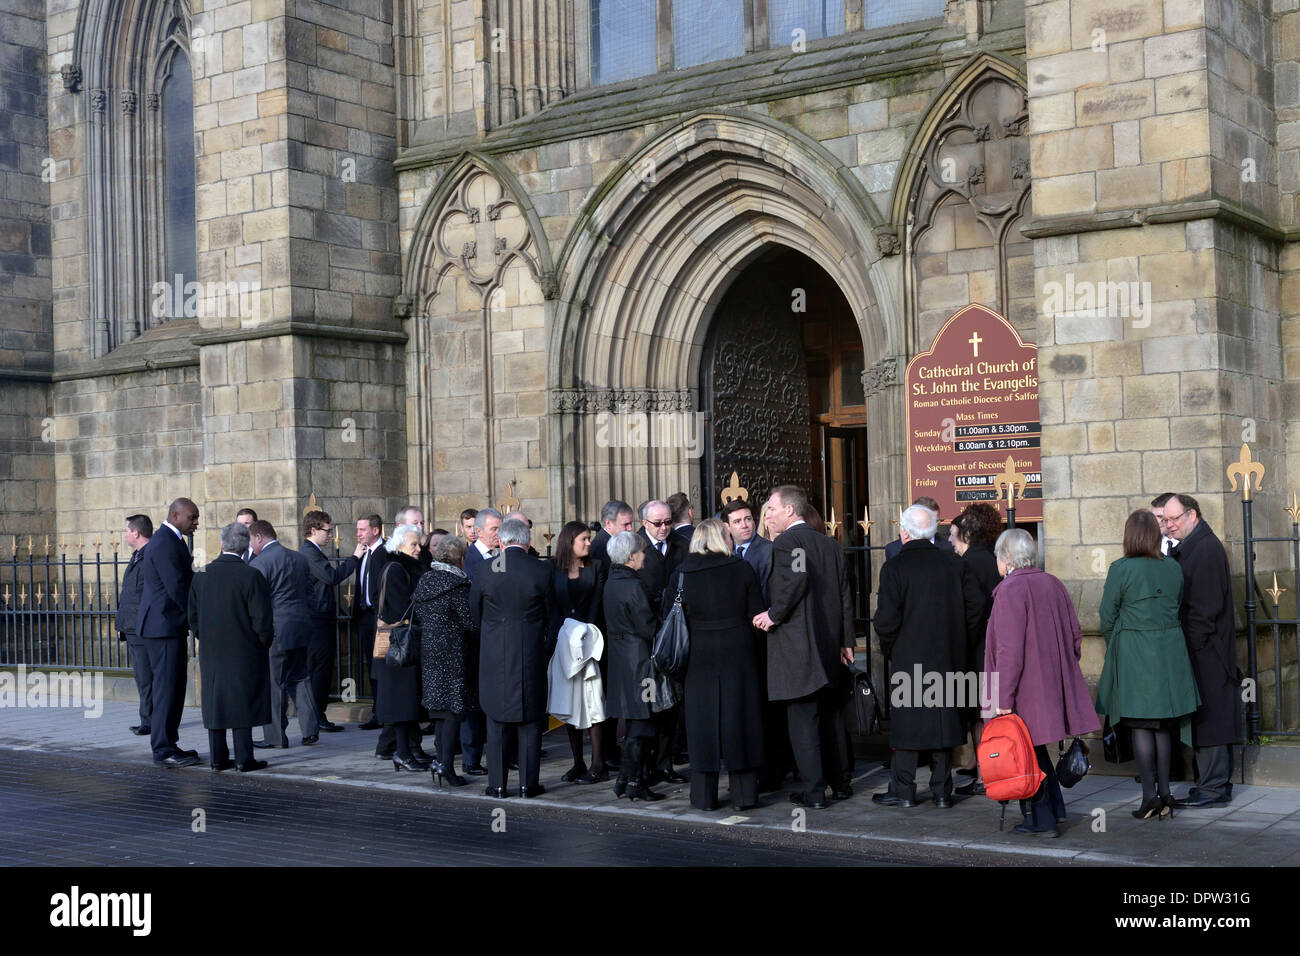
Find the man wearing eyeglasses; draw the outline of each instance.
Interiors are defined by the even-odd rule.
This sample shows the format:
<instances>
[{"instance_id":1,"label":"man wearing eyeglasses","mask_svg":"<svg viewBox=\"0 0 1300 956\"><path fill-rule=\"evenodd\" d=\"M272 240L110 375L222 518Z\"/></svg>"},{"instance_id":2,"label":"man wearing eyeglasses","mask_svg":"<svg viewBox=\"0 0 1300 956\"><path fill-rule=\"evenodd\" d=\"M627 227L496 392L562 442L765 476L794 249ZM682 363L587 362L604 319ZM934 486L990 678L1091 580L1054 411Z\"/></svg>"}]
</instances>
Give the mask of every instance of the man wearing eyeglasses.
<instances>
[{"instance_id":1,"label":"man wearing eyeglasses","mask_svg":"<svg viewBox=\"0 0 1300 956\"><path fill-rule=\"evenodd\" d=\"M1239 697L1242 675L1236 664L1235 622L1227 556L1221 541L1202 518L1198 502L1188 495L1176 494L1164 506L1163 533L1179 543L1170 553L1178 561L1185 577L1180 617L1202 702L1192 716L1192 734L1198 783L1175 806L1186 808L1222 807L1231 801L1233 762L1232 745L1240 741L1239 716Z\"/></svg>"},{"instance_id":2,"label":"man wearing eyeglasses","mask_svg":"<svg viewBox=\"0 0 1300 956\"><path fill-rule=\"evenodd\" d=\"M1172 548L1176 547L1177 541L1169 536L1164 520L1166 504L1175 497L1175 493L1163 493L1151 501L1151 510L1156 519L1162 535L1161 544L1161 554L1169 555Z\"/></svg>"},{"instance_id":3,"label":"man wearing eyeglasses","mask_svg":"<svg viewBox=\"0 0 1300 956\"><path fill-rule=\"evenodd\" d=\"M672 535L672 524L671 509L664 501L650 500L641 505L640 513L646 556L642 568L638 573L648 593L652 608L661 608L663 592L666 582L686 555L688 547L680 536Z\"/></svg>"}]
</instances>

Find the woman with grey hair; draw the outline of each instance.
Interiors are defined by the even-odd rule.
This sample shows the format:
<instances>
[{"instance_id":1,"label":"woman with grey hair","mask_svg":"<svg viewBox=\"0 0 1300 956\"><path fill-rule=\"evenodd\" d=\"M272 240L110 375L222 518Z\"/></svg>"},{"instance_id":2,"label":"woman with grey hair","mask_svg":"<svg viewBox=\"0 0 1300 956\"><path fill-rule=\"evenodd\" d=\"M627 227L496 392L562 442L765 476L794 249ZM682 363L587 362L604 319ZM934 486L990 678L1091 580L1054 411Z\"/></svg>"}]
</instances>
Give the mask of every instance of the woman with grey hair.
<instances>
[{"instance_id":1,"label":"woman with grey hair","mask_svg":"<svg viewBox=\"0 0 1300 956\"><path fill-rule=\"evenodd\" d=\"M478 673L477 634L472 625L469 603L470 582L462 568L468 544L460 538L448 535L434 537L431 549L431 567L419 580L413 596L413 622L419 629L421 645L420 666L423 681L422 702L436 723L437 759L430 767L434 780L458 787L468 784L466 778L454 772L454 755L461 723L467 712L478 705L477 682Z\"/></svg>"},{"instance_id":2,"label":"woman with grey hair","mask_svg":"<svg viewBox=\"0 0 1300 956\"><path fill-rule=\"evenodd\" d=\"M394 667L377 658L372 664L372 674L382 687L382 693L378 695L376 717L385 727L384 736L392 735L396 747L393 759L394 769L421 772L428 770L430 765L420 746L419 723L423 718L421 703L419 667ZM421 576L419 528L413 525L405 524L396 527L384 546L392 557L382 572L377 618L389 624L401 621L411 605L412 595Z\"/></svg>"},{"instance_id":3,"label":"woman with grey hair","mask_svg":"<svg viewBox=\"0 0 1300 956\"><path fill-rule=\"evenodd\" d=\"M644 691L654 680L650 656L659 621L638 575L645 558L643 537L627 530L614 535L606 546L610 568L603 595L608 663L606 714L610 719L625 718L627 729L619 774L614 786L615 795L651 801L662 799L662 794L655 793L645 782L644 741L657 735L652 710Z\"/></svg>"},{"instance_id":4,"label":"woman with grey hair","mask_svg":"<svg viewBox=\"0 0 1300 956\"><path fill-rule=\"evenodd\" d=\"M1083 639L1077 615L1063 583L1036 566L1036 544L1023 529L1008 529L997 538L994 552L1003 581L994 589L986 640L985 667L990 697L989 704L999 715L1014 713L1022 718L1030 734L1039 766L1047 776L1031 801L1020 801L1025 820L1013 829L1015 833L1059 836L1058 824L1066 819L1064 800L1046 744L1096 731L1101 727L1079 664Z\"/></svg>"}]
</instances>

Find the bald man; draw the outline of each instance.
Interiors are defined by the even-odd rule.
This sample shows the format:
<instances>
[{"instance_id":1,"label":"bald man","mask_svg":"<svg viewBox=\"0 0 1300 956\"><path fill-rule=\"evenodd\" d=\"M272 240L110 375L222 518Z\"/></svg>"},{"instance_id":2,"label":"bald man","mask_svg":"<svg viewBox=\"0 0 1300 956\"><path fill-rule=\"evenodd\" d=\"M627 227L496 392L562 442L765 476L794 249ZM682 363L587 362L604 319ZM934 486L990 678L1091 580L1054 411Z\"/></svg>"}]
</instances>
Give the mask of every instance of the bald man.
<instances>
[{"instance_id":1,"label":"bald man","mask_svg":"<svg viewBox=\"0 0 1300 956\"><path fill-rule=\"evenodd\" d=\"M152 676L151 746L155 765L170 768L190 766L200 762L196 752L178 748L178 731L184 703L186 676L189 590L193 577L192 556L183 536L194 534L198 526L199 510L189 498L179 498L171 503L166 520L143 549L140 569L142 588L136 631L148 654Z\"/></svg>"}]
</instances>

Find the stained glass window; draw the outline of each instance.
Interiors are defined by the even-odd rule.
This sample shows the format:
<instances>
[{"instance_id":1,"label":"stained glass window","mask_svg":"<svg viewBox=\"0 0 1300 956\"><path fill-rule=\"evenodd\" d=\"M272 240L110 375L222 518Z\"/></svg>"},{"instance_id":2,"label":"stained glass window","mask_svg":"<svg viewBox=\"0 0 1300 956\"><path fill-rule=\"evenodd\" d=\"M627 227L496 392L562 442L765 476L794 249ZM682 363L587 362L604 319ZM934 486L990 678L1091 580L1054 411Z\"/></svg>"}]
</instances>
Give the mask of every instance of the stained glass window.
<instances>
[{"instance_id":1,"label":"stained glass window","mask_svg":"<svg viewBox=\"0 0 1300 956\"><path fill-rule=\"evenodd\" d=\"M162 109L164 166L164 235L167 282L179 284L183 293L184 283L197 281L195 223L195 155L193 90L190 66L184 52L177 52L172 62L170 74L163 86L161 103Z\"/></svg>"}]
</instances>

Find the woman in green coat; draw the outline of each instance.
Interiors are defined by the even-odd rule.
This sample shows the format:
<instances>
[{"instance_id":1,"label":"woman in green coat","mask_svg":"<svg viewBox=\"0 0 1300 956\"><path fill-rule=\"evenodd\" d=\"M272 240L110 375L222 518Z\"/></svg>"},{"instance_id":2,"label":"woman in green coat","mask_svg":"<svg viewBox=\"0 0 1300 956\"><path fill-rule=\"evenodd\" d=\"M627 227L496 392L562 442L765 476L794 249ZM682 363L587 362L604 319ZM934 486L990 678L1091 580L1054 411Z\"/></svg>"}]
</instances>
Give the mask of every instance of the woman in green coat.
<instances>
[{"instance_id":1,"label":"woman in green coat","mask_svg":"<svg viewBox=\"0 0 1300 956\"><path fill-rule=\"evenodd\" d=\"M1161 555L1159 525L1150 511L1138 510L1127 518L1124 535L1124 557L1110 565L1100 608L1100 628L1108 646L1098 690L1097 710L1132 730L1133 748L1143 788L1143 803L1133 816L1143 819L1173 814L1173 800L1169 790L1173 737L1180 719L1196 710L1200 700L1178 615L1184 579L1178 563Z\"/></svg>"}]
</instances>

